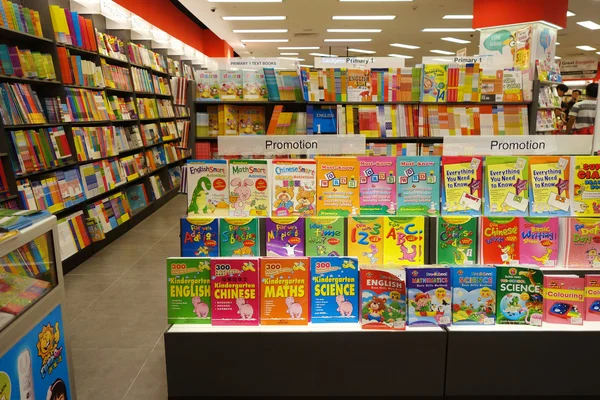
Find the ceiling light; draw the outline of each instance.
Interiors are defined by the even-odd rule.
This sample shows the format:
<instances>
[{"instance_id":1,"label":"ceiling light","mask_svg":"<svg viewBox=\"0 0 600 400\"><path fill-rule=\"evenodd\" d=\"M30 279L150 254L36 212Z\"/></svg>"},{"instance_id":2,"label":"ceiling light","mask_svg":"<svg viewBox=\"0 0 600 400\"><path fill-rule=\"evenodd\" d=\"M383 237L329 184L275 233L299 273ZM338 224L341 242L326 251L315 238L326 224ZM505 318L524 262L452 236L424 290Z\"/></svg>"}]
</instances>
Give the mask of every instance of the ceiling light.
<instances>
[{"instance_id":1,"label":"ceiling light","mask_svg":"<svg viewBox=\"0 0 600 400\"><path fill-rule=\"evenodd\" d=\"M426 28L421 30L423 31L421 32L473 32L476 30L472 28Z\"/></svg>"},{"instance_id":2,"label":"ceiling light","mask_svg":"<svg viewBox=\"0 0 600 400\"><path fill-rule=\"evenodd\" d=\"M279 47L276 49L281 50L317 50L321 48L317 46L313 47L308 47L287 46L283 47Z\"/></svg>"},{"instance_id":3,"label":"ceiling light","mask_svg":"<svg viewBox=\"0 0 600 400\"><path fill-rule=\"evenodd\" d=\"M308 54L313 56L320 57L338 57L338 55L329 54L321 53L310 53Z\"/></svg>"},{"instance_id":4,"label":"ceiling light","mask_svg":"<svg viewBox=\"0 0 600 400\"><path fill-rule=\"evenodd\" d=\"M394 15L375 15L367 16L369 15L365 15L361 16L333 16L332 19L335 20L393 20L397 17Z\"/></svg>"},{"instance_id":5,"label":"ceiling light","mask_svg":"<svg viewBox=\"0 0 600 400\"><path fill-rule=\"evenodd\" d=\"M467 44L472 42L468 40L466 40L450 37L444 37L440 39L442 40L461 44Z\"/></svg>"},{"instance_id":6,"label":"ceiling light","mask_svg":"<svg viewBox=\"0 0 600 400\"><path fill-rule=\"evenodd\" d=\"M452 61L451 59L441 58L433 58L434 61L445 62L451 63Z\"/></svg>"},{"instance_id":7,"label":"ceiling light","mask_svg":"<svg viewBox=\"0 0 600 400\"><path fill-rule=\"evenodd\" d=\"M299 64L300 67L312 68L315 66L313 65L309 65Z\"/></svg>"},{"instance_id":8,"label":"ceiling light","mask_svg":"<svg viewBox=\"0 0 600 400\"><path fill-rule=\"evenodd\" d=\"M282 2L282 0L208 0L209 3L217 3L221 2L226 3L267 3Z\"/></svg>"},{"instance_id":9,"label":"ceiling light","mask_svg":"<svg viewBox=\"0 0 600 400\"><path fill-rule=\"evenodd\" d=\"M473 15L446 15L442 18L445 19L473 19Z\"/></svg>"},{"instance_id":10,"label":"ceiling light","mask_svg":"<svg viewBox=\"0 0 600 400\"><path fill-rule=\"evenodd\" d=\"M223 16L222 18L223 20L232 21L265 21L282 20L286 20L286 16Z\"/></svg>"},{"instance_id":11,"label":"ceiling light","mask_svg":"<svg viewBox=\"0 0 600 400\"><path fill-rule=\"evenodd\" d=\"M246 40L241 40L241 42L246 43L286 43L290 41L287 39L244 39Z\"/></svg>"},{"instance_id":12,"label":"ceiling light","mask_svg":"<svg viewBox=\"0 0 600 400\"><path fill-rule=\"evenodd\" d=\"M418 49L421 47L417 46L404 44L396 43L392 43L394 44L390 44L390 46L403 48L410 49Z\"/></svg>"},{"instance_id":13,"label":"ceiling light","mask_svg":"<svg viewBox=\"0 0 600 400\"><path fill-rule=\"evenodd\" d=\"M288 56L299 55L299 53L295 52L283 52L279 54L282 56Z\"/></svg>"},{"instance_id":14,"label":"ceiling light","mask_svg":"<svg viewBox=\"0 0 600 400\"><path fill-rule=\"evenodd\" d=\"M396 54L388 54L388 56L393 57L408 59L414 58L412 56Z\"/></svg>"},{"instance_id":15,"label":"ceiling light","mask_svg":"<svg viewBox=\"0 0 600 400\"><path fill-rule=\"evenodd\" d=\"M306 60L302 58L288 57L278 57L278 59L290 60L295 61L304 61Z\"/></svg>"},{"instance_id":16,"label":"ceiling light","mask_svg":"<svg viewBox=\"0 0 600 400\"><path fill-rule=\"evenodd\" d=\"M446 51L440 50L430 50L431 53L433 53L447 55L452 55L455 53L453 52Z\"/></svg>"},{"instance_id":17,"label":"ceiling light","mask_svg":"<svg viewBox=\"0 0 600 400\"><path fill-rule=\"evenodd\" d=\"M334 33L379 33L383 30L381 29L327 29L327 32Z\"/></svg>"},{"instance_id":18,"label":"ceiling light","mask_svg":"<svg viewBox=\"0 0 600 400\"><path fill-rule=\"evenodd\" d=\"M555 56L555 59L561 59L561 57L559 56Z\"/></svg>"},{"instance_id":19,"label":"ceiling light","mask_svg":"<svg viewBox=\"0 0 600 400\"><path fill-rule=\"evenodd\" d=\"M244 29L240 30L234 30L231 32L236 33L287 33L289 29Z\"/></svg>"},{"instance_id":20,"label":"ceiling light","mask_svg":"<svg viewBox=\"0 0 600 400\"><path fill-rule=\"evenodd\" d=\"M566 13L567 18L568 17L575 16L576 14L572 12L568 11Z\"/></svg>"},{"instance_id":21,"label":"ceiling light","mask_svg":"<svg viewBox=\"0 0 600 400\"><path fill-rule=\"evenodd\" d=\"M577 46L575 47L581 50L588 51L594 51L597 49L595 48L587 45L583 45L581 46Z\"/></svg>"},{"instance_id":22,"label":"ceiling light","mask_svg":"<svg viewBox=\"0 0 600 400\"><path fill-rule=\"evenodd\" d=\"M353 48L349 48L348 51L353 52L368 54L375 54L376 52L377 51L367 50L357 49Z\"/></svg>"},{"instance_id":23,"label":"ceiling light","mask_svg":"<svg viewBox=\"0 0 600 400\"><path fill-rule=\"evenodd\" d=\"M560 43L558 42L556 42L556 45L560 45Z\"/></svg>"},{"instance_id":24,"label":"ceiling light","mask_svg":"<svg viewBox=\"0 0 600 400\"><path fill-rule=\"evenodd\" d=\"M372 41L372 39L324 39L325 42L368 42Z\"/></svg>"},{"instance_id":25,"label":"ceiling light","mask_svg":"<svg viewBox=\"0 0 600 400\"><path fill-rule=\"evenodd\" d=\"M596 30L600 29L600 25L592 21L588 21L590 20L586 21L577 22L577 24L591 30Z\"/></svg>"}]
</instances>

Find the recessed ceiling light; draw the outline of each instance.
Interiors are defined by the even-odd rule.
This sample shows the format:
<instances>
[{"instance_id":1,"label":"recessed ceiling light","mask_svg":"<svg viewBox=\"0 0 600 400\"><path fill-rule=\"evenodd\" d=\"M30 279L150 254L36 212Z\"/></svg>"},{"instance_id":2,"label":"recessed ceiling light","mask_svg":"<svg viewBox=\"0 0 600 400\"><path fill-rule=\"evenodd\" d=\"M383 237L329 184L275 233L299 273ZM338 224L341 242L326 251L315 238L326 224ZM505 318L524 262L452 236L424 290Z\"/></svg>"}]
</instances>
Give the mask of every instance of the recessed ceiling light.
<instances>
[{"instance_id":1,"label":"recessed ceiling light","mask_svg":"<svg viewBox=\"0 0 600 400\"><path fill-rule=\"evenodd\" d=\"M440 50L430 50L431 53L433 53L447 55L452 55L455 53L453 52L446 51Z\"/></svg>"},{"instance_id":2,"label":"recessed ceiling light","mask_svg":"<svg viewBox=\"0 0 600 400\"><path fill-rule=\"evenodd\" d=\"M597 52L595 53L600 55L600 52Z\"/></svg>"},{"instance_id":3,"label":"recessed ceiling light","mask_svg":"<svg viewBox=\"0 0 600 400\"><path fill-rule=\"evenodd\" d=\"M241 40L241 42L246 43L286 43L290 41L287 39L244 39L246 40Z\"/></svg>"},{"instance_id":4,"label":"recessed ceiling light","mask_svg":"<svg viewBox=\"0 0 600 400\"><path fill-rule=\"evenodd\" d=\"M295 61L303 61L306 60L302 58L288 57L278 57L278 59L290 60Z\"/></svg>"},{"instance_id":5,"label":"recessed ceiling light","mask_svg":"<svg viewBox=\"0 0 600 400\"><path fill-rule=\"evenodd\" d=\"M555 59L561 59L561 57L557 56L555 56Z\"/></svg>"},{"instance_id":6,"label":"recessed ceiling light","mask_svg":"<svg viewBox=\"0 0 600 400\"><path fill-rule=\"evenodd\" d=\"M333 16L332 19L335 20L393 20L397 17L394 15L373 15L369 16L367 15L364 15L360 16Z\"/></svg>"},{"instance_id":7,"label":"recessed ceiling light","mask_svg":"<svg viewBox=\"0 0 600 400\"><path fill-rule=\"evenodd\" d=\"M442 18L445 19L473 19L473 15L446 15Z\"/></svg>"},{"instance_id":8,"label":"recessed ceiling light","mask_svg":"<svg viewBox=\"0 0 600 400\"><path fill-rule=\"evenodd\" d=\"M287 33L289 29L243 29L239 30L234 30L231 32L236 33Z\"/></svg>"},{"instance_id":9,"label":"recessed ceiling light","mask_svg":"<svg viewBox=\"0 0 600 400\"><path fill-rule=\"evenodd\" d=\"M223 20L232 21L265 21L282 20L286 20L286 16L223 16L222 18Z\"/></svg>"},{"instance_id":10,"label":"recessed ceiling light","mask_svg":"<svg viewBox=\"0 0 600 400\"><path fill-rule=\"evenodd\" d=\"M381 29L327 29L327 32L334 33L379 33L383 30Z\"/></svg>"},{"instance_id":11,"label":"recessed ceiling light","mask_svg":"<svg viewBox=\"0 0 600 400\"><path fill-rule=\"evenodd\" d=\"M317 46L313 47L310 47L286 46L284 47L278 47L278 50L317 50L321 48Z\"/></svg>"},{"instance_id":12,"label":"recessed ceiling light","mask_svg":"<svg viewBox=\"0 0 600 400\"><path fill-rule=\"evenodd\" d=\"M372 39L324 39L325 42L368 42L372 41Z\"/></svg>"},{"instance_id":13,"label":"recessed ceiling light","mask_svg":"<svg viewBox=\"0 0 600 400\"><path fill-rule=\"evenodd\" d=\"M388 56L393 57L408 59L414 58L412 56L396 54L388 54Z\"/></svg>"},{"instance_id":14,"label":"recessed ceiling light","mask_svg":"<svg viewBox=\"0 0 600 400\"><path fill-rule=\"evenodd\" d=\"M368 54L375 54L376 52L377 51L367 50L357 49L353 48L349 48L348 51L353 52Z\"/></svg>"},{"instance_id":15,"label":"recessed ceiling light","mask_svg":"<svg viewBox=\"0 0 600 400\"><path fill-rule=\"evenodd\" d=\"M267 3L282 2L282 0L208 0L209 3L216 3L220 2L227 3Z\"/></svg>"},{"instance_id":16,"label":"recessed ceiling light","mask_svg":"<svg viewBox=\"0 0 600 400\"><path fill-rule=\"evenodd\" d=\"M468 40L466 40L450 37L444 37L440 39L442 40L461 44L467 44L472 42Z\"/></svg>"},{"instance_id":17,"label":"recessed ceiling light","mask_svg":"<svg viewBox=\"0 0 600 400\"><path fill-rule=\"evenodd\" d=\"M426 28L421 30L423 31L421 32L473 32L476 30L472 28Z\"/></svg>"},{"instance_id":18,"label":"recessed ceiling light","mask_svg":"<svg viewBox=\"0 0 600 400\"><path fill-rule=\"evenodd\" d=\"M421 47L417 46L404 44L396 43L392 43L394 44L390 44L390 46L402 48L411 49L418 49Z\"/></svg>"},{"instance_id":19,"label":"recessed ceiling light","mask_svg":"<svg viewBox=\"0 0 600 400\"><path fill-rule=\"evenodd\" d=\"M299 55L299 53L295 52L283 52L279 54L282 56L290 56Z\"/></svg>"},{"instance_id":20,"label":"recessed ceiling light","mask_svg":"<svg viewBox=\"0 0 600 400\"><path fill-rule=\"evenodd\" d=\"M556 45L560 45L560 43L558 42L556 42Z\"/></svg>"},{"instance_id":21,"label":"recessed ceiling light","mask_svg":"<svg viewBox=\"0 0 600 400\"><path fill-rule=\"evenodd\" d=\"M452 60L451 59L441 58L433 58L434 61L447 62L452 62Z\"/></svg>"},{"instance_id":22,"label":"recessed ceiling light","mask_svg":"<svg viewBox=\"0 0 600 400\"><path fill-rule=\"evenodd\" d=\"M587 45L583 45L581 46L577 46L575 47L581 50L588 51L594 51L597 49L595 48Z\"/></svg>"},{"instance_id":23,"label":"recessed ceiling light","mask_svg":"<svg viewBox=\"0 0 600 400\"><path fill-rule=\"evenodd\" d=\"M583 21L577 22L577 24L591 30L596 30L600 29L600 25L592 21L588 21Z\"/></svg>"},{"instance_id":24,"label":"recessed ceiling light","mask_svg":"<svg viewBox=\"0 0 600 400\"><path fill-rule=\"evenodd\" d=\"M299 64L300 67L312 68L315 66L313 65L309 65Z\"/></svg>"},{"instance_id":25,"label":"recessed ceiling light","mask_svg":"<svg viewBox=\"0 0 600 400\"><path fill-rule=\"evenodd\" d=\"M572 12L568 11L566 13L567 18L568 17L575 16L576 14Z\"/></svg>"},{"instance_id":26,"label":"recessed ceiling light","mask_svg":"<svg viewBox=\"0 0 600 400\"><path fill-rule=\"evenodd\" d=\"M309 55L320 57L338 57L338 55L329 54L323 53L309 53Z\"/></svg>"}]
</instances>

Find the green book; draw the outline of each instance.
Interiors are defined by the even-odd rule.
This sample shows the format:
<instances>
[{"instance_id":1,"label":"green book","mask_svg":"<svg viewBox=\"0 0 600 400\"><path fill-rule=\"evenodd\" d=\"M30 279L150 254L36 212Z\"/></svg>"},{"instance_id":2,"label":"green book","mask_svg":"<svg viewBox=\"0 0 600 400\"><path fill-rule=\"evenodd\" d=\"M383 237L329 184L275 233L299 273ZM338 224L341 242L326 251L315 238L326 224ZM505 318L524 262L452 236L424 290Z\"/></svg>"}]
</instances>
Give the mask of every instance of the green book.
<instances>
[{"instance_id":1,"label":"green book","mask_svg":"<svg viewBox=\"0 0 600 400\"><path fill-rule=\"evenodd\" d=\"M478 219L466 216L448 216L437 218L437 264L462 265L473 265L477 263L477 255Z\"/></svg>"},{"instance_id":2,"label":"green book","mask_svg":"<svg viewBox=\"0 0 600 400\"><path fill-rule=\"evenodd\" d=\"M44 61L42 54L38 52L32 52L31 54L33 59L36 72L37 73L37 77L45 79L48 79L48 74L45 68Z\"/></svg>"},{"instance_id":3,"label":"green book","mask_svg":"<svg viewBox=\"0 0 600 400\"><path fill-rule=\"evenodd\" d=\"M167 261L167 306L168 324L211 324L210 274L210 259L191 257L181 258L169 257Z\"/></svg>"},{"instance_id":4,"label":"green book","mask_svg":"<svg viewBox=\"0 0 600 400\"><path fill-rule=\"evenodd\" d=\"M345 218L341 217L307 217L305 220L305 256L346 256L346 229Z\"/></svg>"},{"instance_id":5,"label":"green book","mask_svg":"<svg viewBox=\"0 0 600 400\"><path fill-rule=\"evenodd\" d=\"M531 267L512 266L509 265L505 266L497 266L497 301L496 324L515 324L541 326L543 315L543 297L542 293L543 283L543 272L539 269L535 267Z\"/></svg>"},{"instance_id":6,"label":"green book","mask_svg":"<svg viewBox=\"0 0 600 400\"><path fill-rule=\"evenodd\" d=\"M221 257L247 257L260 256L260 251L259 242L260 238L259 233L259 218L224 218L220 220L220 241L219 245Z\"/></svg>"},{"instance_id":7,"label":"green book","mask_svg":"<svg viewBox=\"0 0 600 400\"><path fill-rule=\"evenodd\" d=\"M28 34L29 33L33 35L35 31L32 19L31 18L30 10L27 8L23 8L22 10Z\"/></svg>"}]
</instances>

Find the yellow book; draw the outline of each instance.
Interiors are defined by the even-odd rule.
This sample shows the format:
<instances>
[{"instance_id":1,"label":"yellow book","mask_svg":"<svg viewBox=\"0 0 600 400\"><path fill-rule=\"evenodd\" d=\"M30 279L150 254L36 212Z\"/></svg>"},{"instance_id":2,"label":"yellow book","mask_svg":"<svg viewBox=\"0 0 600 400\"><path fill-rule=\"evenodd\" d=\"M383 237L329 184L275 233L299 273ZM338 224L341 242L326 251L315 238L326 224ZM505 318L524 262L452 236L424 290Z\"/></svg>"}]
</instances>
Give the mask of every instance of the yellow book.
<instances>
[{"instance_id":1,"label":"yellow book","mask_svg":"<svg viewBox=\"0 0 600 400\"><path fill-rule=\"evenodd\" d=\"M574 168L574 172L573 179L574 183L573 200L573 211L576 216L587 217L593 216L595 217L600 216L600 201L597 199L600 198L600 166L600 156L575 156L573 160Z\"/></svg>"},{"instance_id":2,"label":"yellow book","mask_svg":"<svg viewBox=\"0 0 600 400\"><path fill-rule=\"evenodd\" d=\"M359 195L359 187L358 182L360 174L360 168L358 160L354 157L317 157L317 208L319 216L344 216L357 215L360 213Z\"/></svg>"},{"instance_id":3,"label":"yellow book","mask_svg":"<svg viewBox=\"0 0 600 400\"><path fill-rule=\"evenodd\" d=\"M75 218L72 218L71 220L73 229L77 238L77 242L82 248L85 246L82 234L79 229L79 227Z\"/></svg>"},{"instance_id":4,"label":"yellow book","mask_svg":"<svg viewBox=\"0 0 600 400\"><path fill-rule=\"evenodd\" d=\"M361 267L368 265L379 265L383 264L384 244L383 237L384 221L384 217L348 217L348 255L357 257Z\"/></svg>"},{"instance_id":5,"label":"yellow book","mask_svg":"<svg viewBox=\"0 0 600 400\"><path fill-rule=\"evenodd\" d=\"M17 27L15 18L12 6L12 5L13 4L6 0L2 0L3 4L3 7L5 11L8 25L8 28L12 30L16 30L16 26Z\"/></svg>"},{"instance_id":6,"label":"yellow book","mask_svg":"<svg viewBox=\"0 0 600 400\"><path fill-rule=\"evenodd\" d=\"M41 25L39 13L40 12L36 11L30 10L33 14L32 20L34 27L35 32L37 36L43 37L43 31Z\"/></svg>"},{"instance_id":7,"label":"yellow book","mask_svg":"<svg viewBox=\"0 0 600 400\"><path fill-rule=\"evenodd\" d=\"M346 133L349 135L353 135L355 134L354 129L354 107L351 105L347 105L346 108Z\"/></svg>"},{"instance_id":8,"label":"yellow book","mask_svg":"<svg viewBox=\"0 0 600 400\"><path fill-rule=\"evenodd\" d=\"M392 136L395 137L399 137L400 135L397 122L397 116L398 110L397 112L398 105L390 105L391 109L390 111L391 115L392 129Z\"/></svg>"},{"instance_id":9,"label":"yellow book","mask_svg":"<svg viewBox=\"0 0 600 400\"><path fill-rule=\"evenodd\" d=\"M425 243L425 218L422 215L413 217L386 217L384 220L383 243L384 251L384 265L400 265L404 266L423 265L425 261L424 256L426 250Z\"/></svg>"}]
</instances>

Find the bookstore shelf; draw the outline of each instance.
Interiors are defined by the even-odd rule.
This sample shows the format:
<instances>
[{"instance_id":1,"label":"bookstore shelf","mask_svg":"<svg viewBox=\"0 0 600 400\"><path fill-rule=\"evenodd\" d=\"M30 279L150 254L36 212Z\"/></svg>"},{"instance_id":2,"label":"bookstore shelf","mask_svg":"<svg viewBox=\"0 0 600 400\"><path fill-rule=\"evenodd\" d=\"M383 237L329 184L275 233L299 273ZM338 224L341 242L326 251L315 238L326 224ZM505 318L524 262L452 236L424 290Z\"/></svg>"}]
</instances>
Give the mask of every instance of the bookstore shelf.
<instances>
[{"instance_id":1,"label":"bookstore shelf","mask_svg":"<svg viewBox=\"0 0 600 400\"><path fill-rule=\"evenodd\" d=\"M129 61L129 65L132 65L130 66L135 67L143 69L150 71L154 71L151 68L146 66L130 62Z\"/></svg>"},{"instance_id":2,"label":"bookstore shelf","mask_svg":"<svg viewBox=\"0 0 600 400\"><path fill-rule=\"evenodd\" d=\"M157 75L161 75L167 77L171 77L171 76L168 72L160 71L152 68L148 69L153 73Z\"/></svg>"},{"instance_id":3,"label":"bookstore shelf","mask_svg":"<svg viewBox=\"0 0 600 400\"><path fill-rule=\"evenodd\" d=\"M25 83L33 85L40 84L49 84L58 85L62 84L62 82L55 80L50 80L35 78L17 77L19 76L6 75L0 74L0 81L3 80L8 80L16 82Z\"/></svg>"},{"instance_id":4,"label":"bookstore shelf","mask_svg":"<svg viewBox=\"0 0 600 400\"><path fill-rule=\"evenodd\" d=\"M74 126L78 126L97 125L107 125L114 121L108 120L100 120L98 121L79 121L71 122L70 125Z\"/></svg>"},{"instance_id":5,"label":"bookstore shelf","mask_svg":"<svg viewBox=\"0 0 600 400\"><path fill-rule=\"evenodd\" d=\"M143 92L139 91L135 91L133 92L137 95L146 96L154 96L155 94L156 93L150 92Z\"/></svg>"},{"instance_id":6,"label":"bookstore shelf","mask_svg":"<svg viewBox=\"0 0 600 400\"><path fill-rule=\"evenodd\" d=\"M74 166L75 166L79 163L76 162L70 162L61 165L37 171L27 173L23 174L15 174L16 178L19 179L23 179L48 173L59 170Z\"/></svg>"},{"instance_id":7,"label":"bookstore shelf","mask_svg":"<svg viewBox=\"0 0 600 400\"><path fill-rule=\"evenodd\" d=\"M0 157L4 157L8 156L8 153L6 153L2 152L1 154L0 152Z\"/></svg>"},{"instance_id":8,"label":"bookstore shelf","mask_svg":"<svg viewBox=\"0 0 600 400\"><path fill-rule=\"evenodd\" d=\"M101 54L98 54L100 57L107 61L107 62L116 64L122 66L127 67L130 65L128 61L116 58Z\"/></svg>"},{"instance_id":9,"label":"bookstore shelf","mask_svg":"<svg viewBox=\"0 0 600 400\"><path fill-rule=\"evenodd\" d=\"M132 95L133 93L133 92L129 90L125 90L116 88L111 88L105 87L104 90L108 92L120 93Z\"/></svg>"},{"instance_id":10,"label":"bookstore shelf","mask_svg":"<svg viewBox=\"0 0 600 400\"><path fill-rule=\"evenodd\" d=\"M71 52L75 54L82 55L97 56L100 55L96 52L91 51L87 50L77 47L60 43L56 43L58 47L63 47L67 49Z\"/></svg>"},{"instance_id":11,"label":"bookstore shelf","mask_svg":"<svg viewBox=\"0 0 600 400\"><path fill-rule=\"evenodd\" d=\"M116 120L115 120L110 121L114 124L119 123L117 124L126 123L131 123L131 122L135 123L139 123L140 120L138 119L118 119Z\"/></svg>"},{"instance_id":12,"label":"bookstore shelf","mask_svg":"<svg viewBox=\"0 0 600 400\"><path fill-rule=\"evenodd\" d=\"M366 137L366 142L379 143L443 143L443 137Z\"/></svg>"},{"instance_id":13,"label":"bookstore shelf","mask_svg":"<svg viewBox=\"0 0 600 400\"><path fill-rule=\"evenodd\" d=\"M303 101L287 101L283 100L277 101L248 101L240 100L224 101L216 100L212 101L208 100L206 101L193 101L197 105L217 105L221 104L236 105L266 105L264 106L273 105L302 105L311 104ZM317 104L326 104L323 102L317 102ZM331 103L334 104L340 104L338 103ZM367 102L362 104L368 104Z\"/></svg>"},{"instance_id":14,"label":"bookstore shelf","mask_svg":"<svg viewBox=\"0 0 600 400\"><path fill-rule=\"evenodd\" d=\"M364 102L330 101L310 101L305 104L312 105L414 105L419 104L419 102L407 101L403 102L403 101L392 102L378 101ZM303 104L301 101L297 103ZM435 103L438 104L440 103Z\"/></svg>"},{"instance_id":15,"label":"bookstore shelf","mask_svg":"<svg viewBox=\"0 0 600 400\"><path fill-rule=\"evenodd\" d=\"M168 94L154 93L157 97L166 98L171 98L172 96L172 94Z\"/></svg>"},{"instance_id":16,"label":"bookstore shelf","mask_svg":"<svg viewBox=\"0 0 600 400\"><path fill-rule=\"evenodd\" d=\"M60 126L68 125L68 123L60 122L62 123L54 123L34 124L30 124L8 125L4 125L4 129L7 130L14 130L42 128L46 128Z\"/></svg>"},{"instance_id":17,"label":"bookstore shelf","mask_svg":"<svg viewBox=\"0 0 600 400\"><path fill-rule=\"evenodd\" d=\"M12 200L18 198L18 196L16 195L10 195L8 196L0 196L0 203Z\"/></svg>"},{"instance_id":18,"label":"bookstore shelf","mask_svg":"<svg viewBox=\"0 0 600 400\"><path fill-rule=\"evenodd\" d=\"M65 84L64 87L73 88L86 89L98 91L99 90L104 90L104 87L85 86L73 84Z\"/></svg>"},{"instance_id":19,"label":"bookstore shelf","mask_svg":"<svg viewBox=\"0 0 600 400\"><path fill-rule=\"evenodd\" d=\"M50 44L54 44L54 40L30 34L23 32L21 32L10 29L4 27L0 27L0 36L4 39L14 40L37 41L46 43Z\"/></svg>"},{"instance_id":20,"label":"bookstore shelf","mask_svg":"<svg viewBox=\"0 0 600 400\"><path fill-rule=\"evenodd\" d=\"M156 121L160 119L159 117L156 117L152 118L144 118L140 119L141 122L145 122Z\"/></svg>"}]
</instances>

